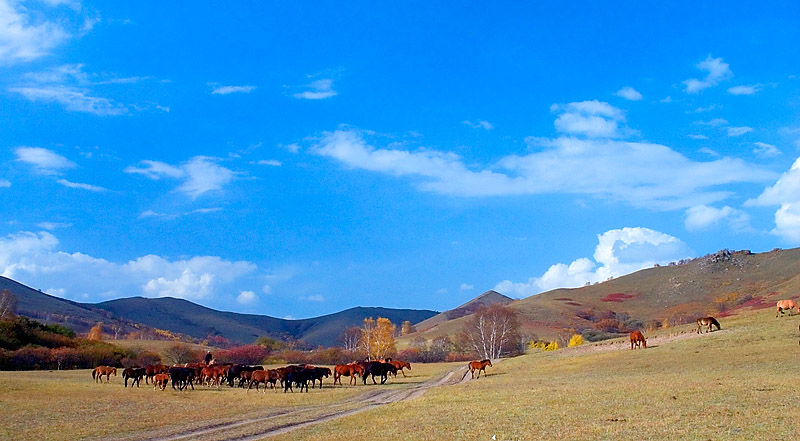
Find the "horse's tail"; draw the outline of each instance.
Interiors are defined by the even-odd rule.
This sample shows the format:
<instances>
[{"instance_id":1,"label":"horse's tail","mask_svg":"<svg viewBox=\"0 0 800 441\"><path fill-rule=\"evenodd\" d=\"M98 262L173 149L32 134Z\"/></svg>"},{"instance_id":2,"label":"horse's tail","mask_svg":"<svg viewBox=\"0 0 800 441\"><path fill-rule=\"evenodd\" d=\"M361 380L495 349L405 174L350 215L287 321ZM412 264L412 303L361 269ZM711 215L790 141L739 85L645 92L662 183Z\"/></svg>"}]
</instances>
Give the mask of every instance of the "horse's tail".
<instances>
[{"instance_id":1,"label":"horse's tail","mask_svg":"<svg viewBox=\"0 0 800 441\"><path fill-rule=\"evenodd\" d=\"M461 380L459 381L463 381L467 374L468 373L470 372L469 365L465 371L464 375L463 375Z\"/></svg>"},{"instance_id":2,"label":"horse's tail","mask_svg":"<svg viewBox=\"0 0 800 441\"><path fill-rule=\"evenodd\" d=\"M92 372L92 378L95 379L96 379L97 369L98 368L94 368Z\"/></svg>"}]
</instances>

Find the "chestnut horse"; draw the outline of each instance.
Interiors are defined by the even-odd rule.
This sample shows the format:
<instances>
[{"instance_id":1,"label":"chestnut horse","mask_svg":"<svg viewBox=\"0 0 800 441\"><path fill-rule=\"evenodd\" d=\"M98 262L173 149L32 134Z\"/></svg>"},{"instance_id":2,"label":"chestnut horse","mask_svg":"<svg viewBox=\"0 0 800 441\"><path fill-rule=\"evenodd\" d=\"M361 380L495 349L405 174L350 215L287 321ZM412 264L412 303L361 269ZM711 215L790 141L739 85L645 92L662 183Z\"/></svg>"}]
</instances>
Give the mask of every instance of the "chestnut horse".
<instances>
[{"instance_id":1,"label":"chestnut horse","mask_svg":"<svg viewBox=\"0 0 800 441\"><path fill-rule=\"evenodd\" d=\"M789 299L787 300L781 300L777 302L776 307L777 308L776 317L782 316L785 311L789 311L789 315L791 316L791 310L797 307L797 312L800 313L800 308L794 300Z\"/></svg>"},{"instance_id":2,"label":"chestnut horse","mask_svg":"<svg viewBox=\"0 0 800 441\"><path fill-rule=\"evenodd\" d=\"M634 347L646 349L646 342L645 338L641 332L637 330L630 333L631 350L635 348Z\"/></svg>"},{"instance_id":3,"label":"chestnut horse","mask_svg":"<svg viewBox=\"0 0 800 441\"><path fill-rule=\"evenodd\" d=\"M154 375L153 382L154 386L154 390L159 387L162 391L166 389L170 379L170 376L166 373L159 373Z\"/></svg>"},{"instance_id":4,"label":"chestnut horse","mask_svg":"<svg viewBox=\"0 0 800 441\"><path fill-rule=\"evenodd\" d=\"M356 363L351 363L344 365L335 365L333 372L334 381L333 384L335 385L337 381L342 385L341 378L342 376L346 376L350 377L350 384L353 385L357 383L356 379L356 375L364 375L364 367Z\"/></svg>"},{"instance_id":5,"label":"chestnut horse","mask_svg":"<svg viewBox=\"0 0 800 441\"><path fill-rule=\"evenodd\" d=\"M488 366L493 367L490 359L486 359L479 361L471 361L468 365L468 370L462 377L462 381L468 372L471 374L473 379L479 378L481 371L486 376L485 368ZM478 371L477 377L473 372Z\"/></svg>"},{"instance_id":6,"label":"chestnut horse","mask_svg":"<svg viewBox=\"0 0 800 441\"><path fill-rule=\"evenodd\" d=\"M406 361L396 360L389 360L387 362L393 365L399 372L403 374L403 377L407 377L406 376L403 369L407 367L410 371L411 369L411 365L410 363Z\"/></svg>"},{"instance_id":7,"label":"chestnut horse","mask_svg":"<svg viewBox=\"0 0 800 441\"><path fill-rule=\"evenodd\" d=\"M112 373L115 377L117 374L117 370L115 367L105 366L97 366L92 372L92 378L96 380L96 382L101 382L101 376L105 375L106 379L105 383L109 383Z\"/></svg>"},{"instance_id":8,"label":"chestnut horse","mask_svg":"<svg viewBox=\"0 0 800 441\"><path fill-rule=\"evenodd\" d=\"M701 333L702 327L706 326L706 332L710 332L713 331L712 326L716 326L718 331L722 329L718 321L713 317L704 317L697 319L697 334Z\"/></svg>"}]
</instances>

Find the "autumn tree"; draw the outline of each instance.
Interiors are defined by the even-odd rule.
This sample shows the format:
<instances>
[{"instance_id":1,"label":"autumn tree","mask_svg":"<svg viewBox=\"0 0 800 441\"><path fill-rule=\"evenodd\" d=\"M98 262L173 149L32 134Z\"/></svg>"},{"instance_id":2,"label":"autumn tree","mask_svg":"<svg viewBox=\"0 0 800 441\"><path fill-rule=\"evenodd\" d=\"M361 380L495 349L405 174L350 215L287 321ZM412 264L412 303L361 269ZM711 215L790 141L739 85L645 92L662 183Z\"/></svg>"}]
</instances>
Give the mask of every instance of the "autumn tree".
<instances>
[{"instance_id":1,"label":"autumn tree","mask_svg":"<svg viewBox=\"0 0 800 441\"><path fill-rule=\"evenodd\" d=\"M189 346L183 344L177 343L164 350L163 353L167 360L175 364L182 364L194 361L200 358Z\"/></svg>"},{"instance_id":2,"label":"autumn tree","mask_svg":"<svg viewBox=\"0 0 800 441\"><path fill-rule=\"evenodd\" d=\"M17 303L17 297L7 289L5 289L0 292L0 319L6 319L13 318L15 315Z\"/></svg>"},{"instance_id":3,"label":"autumn tree","mask_svg":"<svg viewBox=\"0 0 800 441\"><path fill-rule=\"evenodd\" d=\"M416 328L414 326L410 321L407 320L402 322L401 327L401 334L402 336L410 334L416 332Z\"/></svg>"},{"instance_id":4,"label":"autumn tree","mask_svg":"<svg viewBox=\"0 0 800 441\"><path fill-rule=\"evenodd\" d=\"M97 341L102 340L103 330L103 323L99 321L96 325L91 328L88 334L87 339L90 340L95 340Z\"/></svg>"},{"instance_id":5,"label":"autumn tree","mask_svg":"<svg viewBox=\"0 0 800 441\"><path fill-rule=\"evenodd\" d=\"M480 357L486 359L496 359L516 349L518 345L514 344L519 340L519 326L515 311L498 303L478 308L473 315L464 325L462 332L464 339L472 350Z\"/></svg>"},{"instance_id":6,"label":"autumn tree","mask_svg":"<svg viewBox=\"0 0 800 441\"><path fill-rule=\"evenodd\" d=\"M379 316L376 321L370 317L364 319L361 338L359 346L365 351L367 356L371 359L380 359L389 357L396 352L395 341L396 326L392 324L390 320Z\"/></svg>"}]
</instances>

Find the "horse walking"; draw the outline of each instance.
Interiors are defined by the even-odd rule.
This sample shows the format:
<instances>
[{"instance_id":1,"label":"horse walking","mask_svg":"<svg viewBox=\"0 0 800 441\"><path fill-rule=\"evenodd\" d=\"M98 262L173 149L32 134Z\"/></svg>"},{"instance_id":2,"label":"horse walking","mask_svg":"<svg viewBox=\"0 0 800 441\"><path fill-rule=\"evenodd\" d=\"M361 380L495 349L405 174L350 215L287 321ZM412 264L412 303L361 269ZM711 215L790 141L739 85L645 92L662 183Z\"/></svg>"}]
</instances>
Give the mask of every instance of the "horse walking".
<instances>
[{"instance_id":1,"label":"horse walking","mask_svg":"<svg viewBox=\"0 0 800 441\"><path fill-rule=\"evenodd\" d=\"M631 349L637 348L641 348L646 349L646 340L641 331L637 331L630 332Z\"/></svg>"},{"instance_id":2,"label":"horse walking","mask_svg":"<svg viewBox=\"0 0 800 441\"><path fill-rule=\"evenodd\" d=\"M479 378L481 371L486 376L485 368L488 366L493 367L490 359L485 359L480 361L471 361L468 365L468 369L463 375L461 380L463 380L468 372L471 374L473 379ZM478 372L477 376L473 373L476 371Z\"/></svg>"},{"instance_id":3,"label":"horse walking","mask_svg":"<svg viewBox=\"0 0 800 441\"><path fill-rule=\"evenodd\" d=\"M784 311L788 311L791 317L791 311L796 308L798 313L800 313L800 308L795 301L791 299L786 300L781 300L777 302L776 307L777 311L776 314L776 318L783 315Z\"/></svg>"},{"instance_id":4,"label":"horse walking","mask_svg":"<svg viewBox=\"0 0 800 441\"><path fill-rule=\"evenodd\" d=\"M95 379L96 383L102 382L101 378L104 374L107 377L105 383L109 383L111 375L117 376L117 370L115 367L105 366L97 366L92 372L92 378Z\"/></svg>"},{"instance_id":5,"label":"horse walking","mask_svg":"<svg viewBox=\"0 0 800 441\"><path fill-rule=\"evenodd\" d=\"M703 327L706 327L706 332L712 332L713 330L712 326L716 326L718 331L722 329L718 321L713 317L705 317L697 319L697 333L700 334Z\"/></svg>"}]
</instances>

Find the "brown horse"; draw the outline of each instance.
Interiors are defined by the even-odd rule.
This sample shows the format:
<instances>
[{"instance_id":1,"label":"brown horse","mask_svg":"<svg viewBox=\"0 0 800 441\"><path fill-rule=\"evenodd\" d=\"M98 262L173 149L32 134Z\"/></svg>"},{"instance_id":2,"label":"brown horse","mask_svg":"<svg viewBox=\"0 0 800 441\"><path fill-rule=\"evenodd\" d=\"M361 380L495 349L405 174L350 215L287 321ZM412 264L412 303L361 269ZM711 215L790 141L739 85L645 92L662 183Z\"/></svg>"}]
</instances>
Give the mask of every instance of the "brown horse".
<instances>
[{"instance_id":1,"label":"brown horse","mask_svg":"<svg viewBox=\"0 0 800 441\"><path fill-rule=\"evenodd\" d=\"M702 327L706 327L706 332L710 332L713 331L712 326L716 326L718 331L722 329L718 321L714 317L710 317L697 318L697 333L700 334Z\"/></svg>"},{"instance_id":2,"label":"brown horse","mask_svg":"<svg viewBox=\"0 0 800 441\"><path fill-rule=\"evenodd\" d=\"M468 372L471 374L473 379L479 378L481 371L486 376L485 368L488 366L493 367L490 359L486 359L479 361L471 361L468 365L468 369L462 377L462 381ZM477 376L473 373L476 371L478 372Z\"/></svg>"},{"instance_id":3,"label":"brown horse","mask_svg":"<svg viewBox=\"0 0 800 441\"><path fill-rule=\"evenodd\" d=\"M777 302L776 307L777 311L776 313L776 317L783 316L784 311L788 311L791 317L791 310L797 308L797 312L800 313L800 308L795 301L791 299L786 300L781 300Z\"/></svg>"},{"instance_id":4,"label":"brown horse","mask_svg":"<svg viewBox=\"0 0 800 441\"><path fill-rule=\"evenodd\" d=\"M115 377L117 374L117 370L115 367L105 366L97 366L92 372L92 378L96 380L96 382L101 382L101 376L105 375L106 379L105 383L109 383L112 373Z\"/></svg>"},{"instance_id":5,"label":"brown horse","mask_svg":"<svg viewBox=\"0 0 800 441\"><path fill-rule=\"evenodd\" d=\"M364 375L364 367L356 363L350 363L345 365L335 365L333 372L334 382L333 384L335 385L337 381L342 385L341 378L342 376L346 376L350 377L350 384L353 385L357 383L356 379L356 375Z\"/></svg>"},{"instance_id":6,"label":"brown horse","mask_svg":"<svg viewBox=\"0 0 800 441\"><path fill-rule=\"evenodd\" d=\"M410 371L411 369L411 365L410 363L406 361L396 360L391 360L387 362L391 364L398 370L398 371L402 373L405 378L406 376L403 369L407 367Z\"/></svg>"},{"instance_id":7,"label":"brown horse","mask_svg":"<svg viewBox=\"0 0 800 441\"><path fill-rule=\"evenodd\" d=\"M637 331L630 332L631 349L638 348L642 348L646 349L646 340L641 331Z\"/></svg>"},{"instance_id":8,"label":"brown horse","mask_svg":"<svg viewBox=\"0 0 800 441\"><path fill-rule=\"evenodd\" d=\"M170 380L170 376L166 373L158 373L160 374L155 374L153 379L154 389L159 388L163 391L165 390Z\"/></svg>"}]
</instances>

